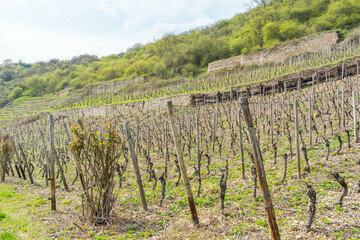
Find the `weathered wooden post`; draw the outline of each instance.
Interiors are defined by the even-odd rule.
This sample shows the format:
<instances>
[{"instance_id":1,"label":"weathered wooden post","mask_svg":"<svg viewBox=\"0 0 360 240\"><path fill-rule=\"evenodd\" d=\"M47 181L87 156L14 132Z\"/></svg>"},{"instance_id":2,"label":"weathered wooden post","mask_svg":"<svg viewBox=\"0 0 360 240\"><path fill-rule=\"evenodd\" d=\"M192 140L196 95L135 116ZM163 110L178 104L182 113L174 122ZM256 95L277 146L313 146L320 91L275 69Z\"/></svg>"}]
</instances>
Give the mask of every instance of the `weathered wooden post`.
<instances>
[{"instance_id":1,"label":"weathered wooden post","mask_svg":"<svg viewBox=\"0 0 360 240\"><path fill-rule=\"evenodd\" d=\"M216 102L216 107L213 118L213 133L212 137L213 153L215 150L215 143L216 135L217 121L218 107L219 101L219 97L217 97Z\"/></svg>"},{"instance_id":2,"label":"weathered wooden post","mask_svg":"<svg viewBox=\"0 0 360 240\"><path fill-rule=\"evenodd\" d=\"M270 127L271 141L271 145L274 146L274 142L273 129L273 97L271 97L270 100Z\"/></svg>"},{"instance_id":3,"label":"weathered wooden post","mask_svg":"<svg viewBox=\"0 0 360 240\"><path fill-rule=\"evenodd\" d=\"M239 108L239 132L240 144L241 156L242 172L242 179L245 179L245 166L244 153L243 144L242 129L241 112L241 105Z\"/></svg>"},{"instance_id":4,"label":"weathered wooden post","mask_svg":"<svg viewBox=\"0 0 360 240\"><path fill-rule=\"evenodd\" d=\"M263 164L263 160L261 152L258 141L256 137L256 133L253 124L252 119L249 108L247 98L240 98L240 105L243 112L244 119L247 126L248 134L250 143L252 150L255 166L261 189L263 196L267 217L268 222L272 239L276 240L280 239L280 236L275 214L268 185L266 178L265 170Z\"/></svg>"},{"instance_id":5,"label":"weathered wooden post","mask_svg":"<svg viewBox=\"0 0 360 240\"><path fill-rule=\"evenodd\" d=\"M340 102L339 89L339 85L337 85L337 90L336 94L337 98L337 114L339 117L339 126L340 124L340 114L339 110L340 106Z\"/></svg>"},{"instance_id":6,"label":"weathered wooden post","mask_svg":"<svg viewBox=\"0 0 360 240\"><path fill-rule=\"evenodd\" d=\"M284 131L285 133L285 112L284 108L285 104L285 96L283 96L282 101L282 114L281 112L282 118L282 122Z\"/></svg>"},{"instance_id":7,"label":"weathered wooden post","mask_svg":"<svg viewBox=\"0 0 360 240\"><path fill-rule=\"evenodd\" d=\"M143 187L140 173L138 165L138 160L135 152L134 145L130 132L130 129L127 122L124 125L126 133L127 139L129 146L130 152L132 157L134 170L135 171L136 181L137 183L140 196L142 207L144 211L148 211L147 204Z\"/></svg>"},{"instance_id":8,"label":"weathered wooden post","mask_svg":"<svg viewBox=\"0 0 360 240\"><path fill-rule=\"evenodd\" d=\"M345 106L344 101L344 87L342 87L341 97L341 101L342 115L342 126L344 130L345 128L345 109L344 104Z\"/></svg>"},{"instance_id":9,"label":"weathered wooden post","mask_svg":"<svg viewBox=\"0 0 360 240\"><path fill-rule=\"evenodd\" d=\"M55 156L54 137L54 124L53 117L50 113L49 115L49 128L50 148L50 176L51 196L51 208L54 212L56 209L55 188Z\"/></svg>"},{"instance_id":10,"label":"weathered wooden post","mask_svg":"<svg viewBox=\"0 0 360 240\"><path fill-rule=\"evenodd\" d=\"M197 197L201 196L200 195L201 185L201 156L202 154L200 150L200 129L198 116L196 113L196 120L195 118L196 124L196 145L197 159L197 163L198 179L199 183ZM190 162L190 157L189 160Z\"/></svg>"},{"instance_id":11,"label":"weathered wooden post","mask_svg":"<svg viewBox=\"0 0 360 240\"><path fill-rule=\"evenodd\" d=\"M309 143L311 147L312 145L312 117L313 119L312 112L312 107L313 109L312 103L313 99L313 95L311 95L309 101Z\"/></svg>"},{"instance_id":12,"label":"weathered wooden post","mask_svg":"<svg viewBox=\"0 0 360 240\"><path fill-rule=\"evenodd\" d=\"M174 139L174 143L176 148L177 156L183 181L183 185L184 185L187 196L190 209L192 215L192 219L195 224L199 223L196 207L193 196L191 188L186 169L182 151L180 135L179 130L177 127L173 113L173 108L172 101L168 101L167 104L170 124L171 126Z\"/></svg>"},{"instance_id":13,"label":"weathered wooden post","mask_svg":"<svg viewBox=\"0 0 360 240\"><path fill-rule=\"evenodd\" d=\"M139 134L139 130L140 126L139 128L139 122L137 118L136 131L136 136L135 149L135 153L136 157L138 156L139 146L140 137Z\"/></svg>"},{"instance_id":14,"label":"weathered wooden post","mask_svg":"<svg viewBox=\"0 0 360 240\"><path fill-rule=\"evenodd\" d=\"M164 137L164 143L165 147L164 156L164 165L165 163L164 171L164 175L165 179L167 178L168 164L168 154L169 156L168 149L168 129L167 122L165 122Z\"/></svg>"},{"instance_id":15,"label":"weathered wooden post","mask_svg":"<svg viewBox=\"0 0 360 240\"><path fill-rule=\"evenodd\" d=\"M295 102L295 131L296 143L297 161L297 176L300 180L301 176L300 161L300 150L299 135L298 112L298 101L296 97Z\"/></svg>"},{"instance_id":16,"label":"weathered wooden post","mask_svg":"<svg viewBox=\"0 0 360 240\"><path fill-rule=\"evenodd\" d=\"M48 151L46 150L46 146L45 139L42 132L40 132L40 134L42 142L42 149L44 153L44 155L46 159L46 163L44 167L45 167L44 172L45 170L45 178L46 186L48 186L48 182L49 168L49 161L50 157L48 155Z\"/></svg>"},{"instance_id":17,"label":"weathered wooden post","mask_svg":"<svg viewBox=\"0 0 360 240\"><path fill-rule=\"evenodd\" d=\"M356 72L356 88L358 94L359 91L359 61L357 61Z\"/></svg>"},{"instance_id":18,"label":"weathered wooden post","mask_svg":"<svg viewBox=\"0 0 360 240\"><path fill-rule=\"evenodd\" d=\"M357 117L356 100L357 96L356 95L355 90L352 91L353 103L353 113L354 117L353 115L354 123L354 130L355 142L358 143L359 141L359 133L357 123Z\"/></svg>"}]
</instances>

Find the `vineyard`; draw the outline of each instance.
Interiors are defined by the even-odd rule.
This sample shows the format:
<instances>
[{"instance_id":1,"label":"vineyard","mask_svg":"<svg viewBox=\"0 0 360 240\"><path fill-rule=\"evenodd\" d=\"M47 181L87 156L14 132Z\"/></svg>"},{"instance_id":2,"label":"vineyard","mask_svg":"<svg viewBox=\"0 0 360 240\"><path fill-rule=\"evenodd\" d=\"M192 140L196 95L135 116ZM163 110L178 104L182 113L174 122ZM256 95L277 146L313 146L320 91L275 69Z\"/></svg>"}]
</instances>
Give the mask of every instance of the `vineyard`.
<instances>
[{"instance_id":1,"label":"vineyard","mask_svg":"<svg viewBox=\"0 0 360 240\"><path fill-rule=\"evenodd\" d=\"M207 92L223 92L230 89L242 89L246 87L273 82L274 84L279 82L279 79L287 80L298 74L300 79L302 73L315 68L326 68L330 66L338 66L344 68L344 63L359 55L360 49L359 38L357 37L334 45L330 47L326 47L319 49L315 52L306 53L284 59L280 62L272 62L256 65L239 66L229 69L209 73L204 76L195 78L191 77L174 82L162 81L155 83L144 81L129 81L119 89L112 87L108 83L105 93L93 94L90 89L85 91L81 95L71 96L61 95L48 98L29 100L19 103L15 103L0 109L0 126L5 127L10 126L14 119L37 118L39 113L69 109L76 109L85 107L111 105L143 101L147 101L176 96ZM339 72L345 72L341 68Z\"/></svg>"},{"instance_id":2,"label":"vineyard","mask_svg":"<svg viewBox=\"0 0 360 240\"><path fill-rule=\"evenodd\" d=\"M229 89L233 86L240 87L225 94L218 94L210 101L196 102L187 106L168 105L155 108L120 108L102 115L77 116L56 114L40 116L27 123L1 129L2 177L6 184L0 185L0 227L8 236L31 239L67 239L71 238L122 239L150 238L157 239L223 239L277 239L273 227L275 223L282 239L356 239L360 236L359 217L360 178L358 174L359 128L359 61L348 65L340 63L336 71L331 67L294 82L283 80L275 82L274 77L314 66L321 66L357 55L359 50L358 40L353 40L336 52L326 55L292 58L286 63L250 67L245 69L237 68L201 79L138 95L121 96L110 94L75 101L75 105L70 107L138 100L185 93ZM239 88L250 83L260 83L267 87ZM268 218L271 211L274 219Z\"/></svg>"}]
</instances>

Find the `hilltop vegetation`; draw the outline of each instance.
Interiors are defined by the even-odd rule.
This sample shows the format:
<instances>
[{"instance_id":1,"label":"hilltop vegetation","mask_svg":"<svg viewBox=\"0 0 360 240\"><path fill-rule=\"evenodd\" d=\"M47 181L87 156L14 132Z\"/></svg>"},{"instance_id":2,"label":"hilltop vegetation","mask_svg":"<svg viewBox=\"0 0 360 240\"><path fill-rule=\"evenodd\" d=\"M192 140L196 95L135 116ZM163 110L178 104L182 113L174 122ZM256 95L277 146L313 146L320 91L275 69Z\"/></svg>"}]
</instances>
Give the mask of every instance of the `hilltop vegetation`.
<instances>
[{"instance_id":1,"label":"hilltop vegetation","mask_svg":"<svg viewBox=\"0 0 360 240\"><path fill-rule=\"evenodd\" d=\"M205 72L208 64L213 61L259 50L263 48L270 47L282 42L333 29L339 29L345 38L349 32L353 33L357 31L348 31L360 23L360 3L356 0L286 0L282 1L264 1L249 11L235 16L231 19L221 21L211 26L196 29L177 35L171 33L165 34L163 38L145 45L136 44L124 53L116 54L101 58L91 55L83 55L64 61L53 59L46 62L39 62L32 64L27 64L22 62L14 63L10 60L5 61L0 67L0 107L20 97L25 98L36 97L55 93L66 88L73 90L107 81L118 81L144 76L155 81L162 79L174 80L181 77L195 76Z\"/></svg>"}]
</instances>

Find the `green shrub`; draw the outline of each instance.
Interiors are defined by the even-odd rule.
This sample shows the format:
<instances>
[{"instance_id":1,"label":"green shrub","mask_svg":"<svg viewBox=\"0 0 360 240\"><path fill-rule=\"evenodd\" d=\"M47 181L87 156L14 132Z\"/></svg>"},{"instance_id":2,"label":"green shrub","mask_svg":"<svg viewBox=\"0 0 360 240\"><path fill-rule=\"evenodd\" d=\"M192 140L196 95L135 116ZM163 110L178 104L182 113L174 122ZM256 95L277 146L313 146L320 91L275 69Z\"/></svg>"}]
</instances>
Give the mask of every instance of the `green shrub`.
<instances>
[{"instance_id":1,"label":"green shrub","mask_svg":"<svg viewBox=\"0 0 360 240\"><path fill-rule=\"evenodd\" d=\"M7 216L6 213L0 211L0 222L3 218L4 220Z\"/></svg>"},{"instance_id":2,"label":"green shrub","mask_svg":"<svg viewBox=\"0 0 360 240\"><path fill-rule=\"evenodd\" d=\"M9 99L15 99L21 96L23 91L23 88L18 86L19 87L15 87L11 92L9 95Z\"/></svg>"}]
</instances>

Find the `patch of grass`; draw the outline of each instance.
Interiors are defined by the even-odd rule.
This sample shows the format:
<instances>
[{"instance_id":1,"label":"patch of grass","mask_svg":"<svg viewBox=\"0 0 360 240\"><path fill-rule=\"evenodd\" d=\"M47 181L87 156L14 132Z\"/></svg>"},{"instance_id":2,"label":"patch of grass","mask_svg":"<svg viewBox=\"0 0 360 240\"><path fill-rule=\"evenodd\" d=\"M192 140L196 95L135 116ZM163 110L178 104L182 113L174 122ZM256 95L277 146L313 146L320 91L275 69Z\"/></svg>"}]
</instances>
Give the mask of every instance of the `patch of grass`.
<instances>
[{"instance_id":1,"label":"patch of grass","mask_svg":"<svg viewBox=\"0 0 360 240\"><path fill-rule=\"evenodd\" d=\"M9 231L4 231L4 232L0 234L0 240L17 240L18 238L17 236L12 233L8 232Z\"/></svg>"},{"instance_id":2,"label":"patch of grass","mask_svg":"<svg viewBox=\"0 0 360 240\"><path fill-rule=\"evenodd\" d=\"M33 201L29 204L31 204L31 206L35 207L39 207L47 203L47 199L45 197L41 196L37 196L35 201Z\"/></svg>"},{"instance_id":3,"label":"patch of grass","mask_svg":"<svg viewBox=\"0 0 360 240\"><path fill-rule=\"evenodd\" d=\"M14 189L7 186L3 186L0 190L0 201L6 200L11 198L15 196L16 194L17 193L13 190L11 189Z\"/></svg>"},{"instance_id":4,"label":"patch of grass","mask_svg":"<svg viewBox=\"0 0 360 240\"><path fill-rule=\"evenodd\" d=\"M138 230L138 227L136 226L129 226L128 229L131 230L135 230L133 231Z\"/></svg>"},{"instance_id":5,"label":"patch of grass","mask_svg":"<svg viewBox=\"0 0 360 240\"><path fill-rule=\"evenodd\" d=\"M268 221L259 219L255 221L256 224L260 226L265 228L267 226L267 222Z\"/></svg>"}]
</instances>

